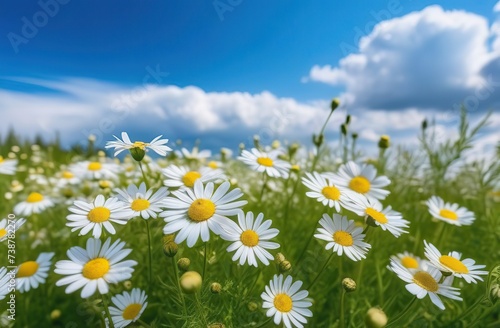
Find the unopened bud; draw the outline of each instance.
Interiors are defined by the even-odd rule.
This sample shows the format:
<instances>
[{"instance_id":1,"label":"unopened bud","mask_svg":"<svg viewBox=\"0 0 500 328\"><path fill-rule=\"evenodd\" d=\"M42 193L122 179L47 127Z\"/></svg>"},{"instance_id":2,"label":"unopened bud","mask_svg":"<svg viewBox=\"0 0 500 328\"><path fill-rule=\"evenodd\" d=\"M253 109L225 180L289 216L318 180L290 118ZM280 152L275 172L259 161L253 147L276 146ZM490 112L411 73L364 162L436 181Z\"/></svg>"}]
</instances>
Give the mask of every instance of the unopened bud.
<instances>
[{"instance_id":1,"label":"unopened bud","mask_svg":"<svg viewBox=\"0 0 500 328\"><path fill-rule=\"evenodd\" d=\"M253 312L258 309L258 304L254 302L249 302L247 305L248 310L252 312Z\"/></svg>"},{"instance_id":2,"label":"unopened bud","mask_svg":"<svg viewBox=\"0 0 500 328\"><path fill-rule=\"evenodd\" d=\"M340 105L340 101L339 98L333 98L330 105L331 110L333 111Z\"/></svg>"},{"instance_id":3,"label":"unopened bud","mask_svg":"<svg viewBox=\"0 0 500 328\"><path fill-rule=\"evenodd\" d=\"M59 319L60 318L62 313L61 312L59 309L54 309L50 314L50 319L54 321Z\"/></svg>"},{"instance_id":4,"label":"unopened bud","mask_svg":"<svg viewBox=\"0 0 500 328\"><path fill-rule=\"evenodd\" d=\"M358 137L358 133L354 132L352 134L352 139L357 139Z\"/></svg>"},{"instance_id":5,"label":"unopened bud","mask_svg":"<svg viewBox=\"0 0 500 328\"><path fill-rule=\"evenodd\" d=\"M427 119L424 119L422 122L422 130L425 131L427 129L428 125Z\"/></svg>"},{"instance_id":6,"label":"unopened bud","mask_svg":"<svg viewBox=\"0 0 500 328\"><path fill-rule=\"evenodd\" d=\"M288 260L283 260L279 265L279 269L280 273L283 273L291 270L292 267L291 264Z\"/></svg>"},{"instance_id":7,"label":"unopened bud","mask_svg":"<svg viewBox=\"0 0 500 328\"><path fill-rule=\"evenodd\" d=\"M191 259L183 257L185 258L180 258L177 262L178 269L182 271L188 271L190 264L190 260Z\"/></svg>"},{"instance_id":8,"label":"unopened bud","mask_svg":"<svg viewBox=\"0 0 500 328\"><path fill-rule=\"evenodd\" d=\"M132 287L132 282L129 280L128 280L124 282L123 285L125 289L130 290Z\"/></svg>"},{"instance_id":9,"label":"unopened bud","mask_svg":"<svg viewBox=\"0 0 500 328\"><path fill-rule=\"evenodd\" d=\"M181 288L183 292L188 294L193 293L199 290L202 284L202 279L201 275L197 272L193 271L188 271L183 274L180 278L180 282Z\"/></svg>"},{"instance_id":10,"label":"unopened bud","mask_svg":"<svg viewBox=\"0 0 500 328\"><path fill-rule=\"evenodd\" d=\"M388 319L386 315L381 309L376 307L371 307L367 312L365 316L365 323L366 327L371 328L381 328L387 325Z\"/></svg>"},{"instance_id":11,"label":"unopened bud","mask_svg":"<svg viewBox=\"0 0 500 328\"><path fill-rule=\"evenodd\" d=\"M281 144L279 140L274 140L271 145L271 146L273 149L277 149L280 148Z\"/></svg>"},{"instance_id":12,"label":"unopened bud","mask_svg":"<svg viewBox=\"0 0 500 328\"><path fill-rule=\"evenodd\" d=\"M345 125L349 125L351 120L351 115L348 115L346 116Z\"/></svg>"},{"instance_id":13,"label":"unopened bud","mask_svg":"<svg viewBox=\"0 0 500 328\"><path fill-rule=\"evenodd\" d=\"M378 146L378 147L382 149L386 149L389 148L390 144L390 137L386 135L382 135L379 141Z\"/></svg>"},{"instance_id":14,"label":"unopened bud","mask_svg":"<svg viewBox=\"0 0 500 328\"><path fill-rule=\"evenodd\" d=\"M171 241L166 243L163 245L163 250L164 254L168 257L173 257L177 254L178 250L178 246L175 242Z\"/></svg>"},{"instance_id":15,"label":"unopened bud","mask_svg":"<svg viewBox=\"0 0 500 328\"><path fill-rule=\"evenodd\" d=\"M210 291L214 294L219 294L221 292L222 288L221 284L216 282L212 283L210 287Z\"/></svg>"},{"instance_id":16,"label":"unopened bud","mask_svg":"<svg viewBox=\"0 0 500 328\"><path fill-rule=\"evenodd\" d=\"M285 257L282 253L277 253L275 256L275 260L277 264L279 264L287 259Z\"/></svg>"},{"instance_id":17,"label":"unopened bud","mask_svg":"<svg viewBox=\"0 0 500 328\"><path fill-rule=\"evenodd\" d=\"M129 149L130 153L134 159L135 160L138 162L142 161L145 155L145 150L140 147L135 147L133 148Z\"/></svg>"},{"instance_id":18,"label":"unopened bud","mask_svg":"<svg viewBox=\"0 0 500 328\"><path fill-rule=\"evenodd\" d=\"M212 323L214 324L210 324L206 327L211 328L225 328L225 325L221 323Z\"/></svg>"},{"instance_id":19,"label":"unopened bud","mask_svg":"<svg viewBox=\"0 0 500 328\"><path fill-rule=\"evenodd\" d=\"M347 135L348 129L346 124L342 124L341 127L341 133L345 136Z\"/></svg>"},{"instance_id":20,"label":"unopened bud","mask_svg":"<svg viewBox=\"0 0 500 328\"><path fill-rule=\"evenodd\" d=\"M356 290L356 283L353 279L349 278L344 278L342 281L342 285L345 291L348 292L352 292Z\"/></svg>"}]
</instances>

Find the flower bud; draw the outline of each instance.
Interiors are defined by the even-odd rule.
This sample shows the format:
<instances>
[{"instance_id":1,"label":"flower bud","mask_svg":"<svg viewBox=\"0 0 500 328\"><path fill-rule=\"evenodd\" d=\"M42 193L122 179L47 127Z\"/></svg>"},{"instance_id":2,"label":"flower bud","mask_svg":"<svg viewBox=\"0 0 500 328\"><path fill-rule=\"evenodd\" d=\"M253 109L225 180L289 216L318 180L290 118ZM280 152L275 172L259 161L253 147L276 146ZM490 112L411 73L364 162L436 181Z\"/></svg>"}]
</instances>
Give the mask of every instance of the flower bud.
<instances>
[{"instance_id":1,"label":"flower bud","mask_svg":"<svg viewBox=\"0 0 500 328\"><path fill-rule=\"evenodd\" d=\"M178 250L178 246L175 242L171 241L166 243L163 245L163 250L164 254L168 257L173 257L177 254Z\"/></svg>"},{"instance_id":2,"label":"flower bud","mask_svg":"<svg viewBox=\"0 0 500 328\"><path fill-rule=\"evenodd\" d=\"M221 323L212 323L214 324L210 324L209 323L208 328L225 328L225 325Z\"/></svg>"},{"instance_id":3,"label":"flower bud","mask_svg":"<svg viewBox=\"0 0 500 328\"><path fill-rule=\"evenodd\" d=\"M281 144L279 140L274 140L271 145L272 149L276 149L280 148Z\"/></svg>"},{"instance_id":4,"label":"flower bud","mask_svg":"<svg viewBox=\"0 0 500 328\"><path fill-rule=\"evenodd\" d=\"M193 271L188 271L183 274L180 278L180 282L181 288L182 289L184 293L190 294L195 292L199 290L202 284L202 279L201 275L197 272Z\"/></svg>"},{"instance_id":5,"label":"flower bud","mask_svg":"<svg viewBox=\"0 0 500 328\"><path fill-rule=\"evenodd\" d=\"M339 98L333 98L330 105L331 110L333 111L340 105L340 101Z\"/></svg>"},{"instance_id":6,"label":"flower bud","mask_svg":"<svg viewBox=\"0 0 500 328\"><path fill-rule=\"evenodd\" d=\"M54 309L50 314L50 319L54 321L59 319L60 318L62 313L61 312L59 309Z\"/></svg>"},{"instance_id":7,"label":"flower bud","mask_svg":"<svg viewBox=\"0 0 500 328\"><path fill-rule=\"evenodd\" d=\"M389 148L390 144L390 137L386 135L382 135L379 141L378 146L378 147L382 149L386 149Z\"/></svg>"},{"instance_id":8,"label":"flower bud","mask_svg":"<svg viewBox=\"0 0 500 328\"><path fill-rule=\"evenodd\" d=\"M214 294L219 294L221 292L222 288L221 284L216 282L212 283L210 287L210 291Z\"/></svg>"},{"instance_id":9,"label":"flower bud","mask_svg":"<svg viewBox=\"0 0 500 328\"><path fill-rule=\"evenodd\" d=\"M279 269L280 273L283 273L291 270L292 267L290 262L287 260L285 260L279 263Z\"/></svg>"},{"instance_id":10,"label":"flower bud","mask_svg":"<svg viewBox=\"0 0 500 328\"><path fill-rule=\"evenodd\" d=\"M353 279L349 278L344 278L342 281L342 285L345 291L348 292L352 292L356 290L356 283Z\"/></svg>"},{"instance_id":11,"label":"flower bud","mask_svg":"<svg viewBox=\"0 0 500 328\"><path fill-rule=\"evenodd\" d=\"M387 323L388 319L386 315L381 309L376 307L371 307L367 312L365 316L365 323L366 327L371 328L380 328L384 327Z\"/></svg>"},{"instance_id":12,"label":"flower bud","mask_svg":"<svg viewBox=\"0 0 500 328\"><path fill-rule=\"evenodd\" d=\"M277 264L279 264L287 259L285 257L282 253L277 253L275 256L275 260Z\"/></svg>"},{"instance_id":13,"label":"flower bud","mask_svg":"<svg viewBox=\"0 0 500 328\"><path fill-rule=\"evenodd\" d=\"M135 160L138 162L142 161L143 157L144 158L146 151L145 153L145 149L143 149L140 147L135 147L133 148L129 149L130 153L134 159Z\"/></svg>"},{"instance_id":14,"label":"flower bud","mask_svg":"<svg viewBox=\"0 0 500 328\"><path fill-rule=\"evenodd\" d=\"M424 119L422 122L422 126L421 126L423 131L425 131L427 129L428 125L427 119Z\"/></svg>"},{"instance_id":15,"label":"flower bud","mask_svg":"<svg viewBox=\"0 0 500 328\"><path fill-rule=\"evenodd\" d=\"M342 124L341 127L341 133L345 136L347 135L348 129L346 124Z\"/></svg>"},{"instance_id":16,"label":"flower bud","mask_svg":"<svg viewBox=\"0 0 500 328\"><path fill-rule=\"evenodd\" d=\"M123 281L123 285L125 289L130 290L132 287L132 282L129 280L128 280L124 282Z\"/></svg>"},{"instance_id":17,"label":"flower bud","mask_svg":"<svg viewBox=\"0 0 500 328\"><path fill-rule=\"evenodd\" d=\"M349 125L351 120L351 115L348 115L346 116L345 125Z\"/></svg>"},{"instance_id":18,"label":"flower bud","mask_svg":"<svg viewBox=\"0 0 500 328\"><path fill-rule=\"evenodd\" d=\"M178 269L182 271L188 271L190 264L190 260L191 259L183 257L185 258L180 258L177 262Z\"/></svg>"},{"instance_id":19,"label":"flower bud","mask_svg":"<svg viewBox=\"0 0 500 328\"><path fill-rule=\"evenodd\" d=\"M251 312L253 312L257 310L258 308L258 304L254 302L249 302L247 305L248 310Z\"/></svg>"}]
</instances>

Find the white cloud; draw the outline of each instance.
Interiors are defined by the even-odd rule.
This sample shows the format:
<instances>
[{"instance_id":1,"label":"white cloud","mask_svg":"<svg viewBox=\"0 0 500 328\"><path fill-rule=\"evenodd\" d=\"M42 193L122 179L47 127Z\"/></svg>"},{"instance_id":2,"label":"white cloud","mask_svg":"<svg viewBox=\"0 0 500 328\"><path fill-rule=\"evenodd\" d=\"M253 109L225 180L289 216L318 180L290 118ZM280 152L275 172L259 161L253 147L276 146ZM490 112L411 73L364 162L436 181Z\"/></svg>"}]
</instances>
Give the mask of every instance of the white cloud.
<instances>
[{"instance_id":1,"label":"white cloud","mask_svg":"<svg viewBox=\"0 0 500 328\"><path fill-rule=\"evenodd\" d=\"M358 53L348 55L340 60L337 66L327 65L315 65L310 69L309 80L346 87L343 99L349 108L396 110L415 108L419 110L455 110L462 101L474 110L499 104L498 89L500 81L495 81L500 64L494 60L495 55L488 50L488 40L491 34L486 18L475 14L459 10L445 11L440 6L434 5L398 18L383 21L376 25L370 34L360 39Z\"/></svg>"}]
</instances>

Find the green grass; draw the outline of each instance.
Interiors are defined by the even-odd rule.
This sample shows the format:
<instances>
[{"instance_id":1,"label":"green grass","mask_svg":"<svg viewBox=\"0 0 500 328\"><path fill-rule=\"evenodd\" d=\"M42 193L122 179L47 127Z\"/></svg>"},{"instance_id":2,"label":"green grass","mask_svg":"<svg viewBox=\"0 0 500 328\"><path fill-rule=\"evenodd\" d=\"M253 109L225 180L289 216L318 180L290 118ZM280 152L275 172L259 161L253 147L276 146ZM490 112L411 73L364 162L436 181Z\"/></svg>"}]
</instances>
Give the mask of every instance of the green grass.
<instances>
[{"instance_id":1,"label":"green grass","mask_svg":"<svg viewBox=\"0 0 500 328\"><path fill-rule=\"evenodd\" d=\"M445 311L439 310L427 297L416 301L412 308L394 327L495 327L500 325L499 308L491 292L492 285L500 283L500 252L497 247L500 236L500 150L489 160L464 161L464 154L474 143L474 139L485 121L471 128L463 111L458 139L442 143L427 132L422 131L420 148L411 150L400 147L381 150L379 158L368 160L383 174L390 178L390 194L383 202L401 213L410 223L409 233L397 238L379 228L369 228L366 241L373 246L364 261L354 262L324 249L325 243L311 237L323 213L334 214L333 210L305 196L307 189L299 180L314 165L317 172L335 172L340 165L334 158L361 159L362 153L353 148L351 137L346 132L343 144L337 149L328 149L323 143L317 142L320 158L299 158L291 147L286 159L301 166L300 170L292 171L288 179L267 179L263 186L263 176L251 171L240 162L230 158L224 162L225 173L244 194L248 202L243 211L262 212L280 232L276 240L281 246L276 252L281 252L291 264L291 270L285 273L304 282L303 288L313 285L308 289L312 304L313 317L308 320L308 327L340 327L342 286L341 280L348 276L357 282L357 290L346 294L344 309L345 327L364 327L365 314L372 307L380 307L391 321L399 315L413 298L397 275L386 269L391 255L408 251L423 258L423 240L433 243L444 253L454 250L485 265L487 271L497 271L479 284L468 284L456 278L453 285L461 288L462 302L442 298L446 307ZM117 234L112 239L121 238L134 251L127 257L138 262L130 282L110 285L110 296L138 286L147 292L149 304L136 326L165 327L205 327L210 324L222 323L227 327L273 327L262 308L261 294L273 275L279 272L278 264L255 267L237 265L226 250L229 243L212 234L207 247L200 241L191 249L181 242L174 258L163 255L163 228L165 224L162 219L149 220L152 236L152 284L148 283L148 241L144 219L134 218L124 226L116 226ZM76 197L85 197L91 200L98 194L110 195L112 191L88 181L71 189L57 190L52 184L40 185L30 179L36 172L49 178L65 169L68 164L87 159L96 160L100 157L94 147L65 150L56 142L45 144L40 139L35 147L11 135L0 144L0 155L6 158L13 156L19 160L16 176L0 175L0 215L5 218L29 192L36 191L56 199L57 205L35 216L28 217L28 222L16 234L16 259L18 264L36 258L40 252L56 252L46 283L27 293L16 293L16 327L97 327L102 325L102 302L97 294L86 300L80 297L80 290L68 294L54 283L62 277L53 271L55 261L67 259L66 252L72 246L83 246L90 235L80 236L65 226L68 208ZM470 226L457 227L431 218L424 201L434 195L461 205L475 213L476 221ZM205 278L200 293L180 295L177 284L175 264L182 256L191 259L190 269L202 273L207 260ZM171 156L160 164L188 164L195 170L201 163ZM153 188L161 187L163 179L159 173L145 170ZM221 283L222 291L216 295L209 290L213 282ZM343 214L363 225L363 219L343 209ZM114 187L127 187L126 176L120 176ZM7 243L1 242L0 252L7 255ZM24 186L13 191L14 179ZM0 311L4 312L7 299L0 301ZM54 310L60 310L60 316L55 319ZM2 255L0 265L6 266ZM188 310L184 315L183 302Z\"/></svg>"}]
</instances>

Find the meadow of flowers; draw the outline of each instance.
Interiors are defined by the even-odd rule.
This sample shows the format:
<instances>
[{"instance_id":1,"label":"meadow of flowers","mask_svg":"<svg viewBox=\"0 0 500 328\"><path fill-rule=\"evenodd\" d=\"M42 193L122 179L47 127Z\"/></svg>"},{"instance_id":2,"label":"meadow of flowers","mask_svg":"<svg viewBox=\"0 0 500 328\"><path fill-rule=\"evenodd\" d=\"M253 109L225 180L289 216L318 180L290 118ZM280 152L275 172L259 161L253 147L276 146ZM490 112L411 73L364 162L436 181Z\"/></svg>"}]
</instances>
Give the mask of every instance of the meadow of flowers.
<instances>
[{"instance_id":1,"label":"meadow of flowers","mask_svg":"<svg viewBox=\"0 0 500 328\"><path fill-rule=\"evenodd\" d=\"M500 327L498 300L500 291L500 148L487 159L470 159L466 154L489 117L471 126L464 111L460 114L459 137L453 140L437 140L432 124L422 123L419 148L394 147L388 136L381 136L380 142L372 146L379 156L368 157L366 149L357 149L357 134L350 130L349 117L340 125L338 147L324 137L325 127L335 124L327 120L309 145L275 142L264 146L257 137L251 147L241 145L238 152L223 148L218 155L197 146L190 150L167 140L177 138L167 133L151 140L135 141L125 132L117 136L110 135L104 149L96 149L91 137L87 148L62 149L58 143L25 143L11 135L0 142L0 260L0 327L304 327ZM338 105L332 101L332 113Z\"/></svg>"}]
</instances>

